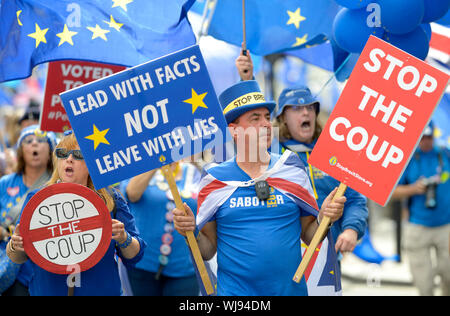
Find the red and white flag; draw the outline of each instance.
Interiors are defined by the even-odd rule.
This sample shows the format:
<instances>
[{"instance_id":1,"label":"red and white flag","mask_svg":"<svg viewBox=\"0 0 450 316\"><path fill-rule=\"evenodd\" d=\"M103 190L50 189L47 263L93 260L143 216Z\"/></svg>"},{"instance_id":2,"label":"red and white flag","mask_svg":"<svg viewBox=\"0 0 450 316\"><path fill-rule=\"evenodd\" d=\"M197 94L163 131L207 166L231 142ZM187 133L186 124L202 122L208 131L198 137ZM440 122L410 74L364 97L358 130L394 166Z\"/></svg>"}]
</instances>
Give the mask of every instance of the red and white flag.
<instances>
[{"instance_id":1,"label":"red and white flag","mask_svg":"<svg viewBox=\"0 0 450 316\"><path fill-rule=\"evenodd\" d=\"M276 188L293 200L298 206L307 211L314 216L318 216L318 207L311 188L310 182L303 165L295 153L286 150L273 167L265 172L259 177L250 181L221 181L217 179L211 174L207 173L203 176L199 185L197 225L200 230L214 215L220 206L240 187L254 186L256 182L265 180L271 186Z\"/></svg>"},{"instance_id":2,"label":"red and white flag","mask_svg":"<svg viewBox=\"0 0 450 316\"><path fill-rule=\"evenodd\" d=\"M450 28L437 23L431 23L432 33L430 44L430 49L428 57L430 57L438 60L447 65L450 61Z\"/></svg>"}]
</instances>

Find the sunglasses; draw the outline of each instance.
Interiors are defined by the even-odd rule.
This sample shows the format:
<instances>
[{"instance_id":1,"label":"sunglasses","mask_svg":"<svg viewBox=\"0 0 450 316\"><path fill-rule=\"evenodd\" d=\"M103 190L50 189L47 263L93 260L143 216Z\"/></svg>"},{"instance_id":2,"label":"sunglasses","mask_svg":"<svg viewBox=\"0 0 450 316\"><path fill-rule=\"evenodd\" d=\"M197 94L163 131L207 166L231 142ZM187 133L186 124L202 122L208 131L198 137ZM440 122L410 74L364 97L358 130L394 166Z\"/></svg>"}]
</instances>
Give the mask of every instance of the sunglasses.
<instances>
[{"instance_id":1,"label":"sunglasses","mask_svg":"<svg viewBox=\"0 0 450 316\"><path fill-rule=\"evenodd\" d=\"M294 105L291 107L295 110L293 111L303 111L301 110L305 109L309 112L312 112L316 110L316 106L314 102L313 104L303 105Z\"/></svg>"},{"instance_id":2,"label":"sunglasses","mask_svg":"<svg viewBox=\"0 0 450 316\"><path fill-rule=\"evenodd\" d=\"M64 148L57 148L55 151L56 157L60 159L67 159L72 153L73 158L77 160L84 160L84 158L81 151L79 150L68 150Z\"/></svg>"}]
</instances>

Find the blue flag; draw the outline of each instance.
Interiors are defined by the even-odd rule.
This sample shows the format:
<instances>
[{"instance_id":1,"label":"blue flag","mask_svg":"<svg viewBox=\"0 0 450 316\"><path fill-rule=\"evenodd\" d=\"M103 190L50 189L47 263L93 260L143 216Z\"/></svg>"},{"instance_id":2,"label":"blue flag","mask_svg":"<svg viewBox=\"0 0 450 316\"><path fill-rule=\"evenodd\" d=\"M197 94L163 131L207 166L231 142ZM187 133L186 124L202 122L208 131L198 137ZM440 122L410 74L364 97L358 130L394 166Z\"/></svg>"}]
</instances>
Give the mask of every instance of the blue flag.
<instances>
[{"instance_id":1,"label":"blue flag","mask_svg":"<svg viewBox=\"0 0 450 316\"><path fill-rule=\"evenodd\" d=\"M306 48L323 43L328 39L331 32L333 20L339 8L334 0L274 0L270 1L252 0L246 0L246 31L247 47L252 53L263 56L282 51L293 49ZM243 40L242 15L242 1L234 0L218 1L209 30L209 35L233 44L240 46Z\"/></svg>"},{"instance_id":2,"label":"blue flag","mask_svg":"<svg viewBox=\"0 0 450 316\"><path fill-rule=\"evenodd\" d=\"M66 0L51 1L47 0L2 0L0 11L0 82L28 77L35 65L53 60L76 59L129 66L134 66L195 44L195 37L185 15L195 0Z\"/></svg>"},{"instance_id":3,"label":"blue flag","mask_svg":"<svg viewBox=\"0 0 450 316\"><path fill-rule=\"evenodd\" d=\"M436 109L432 119L436 127L435 134L436 141L439 146L444 146L450 149L450 93L445 93L440 103Z\"/></svg>"}]
</instances>

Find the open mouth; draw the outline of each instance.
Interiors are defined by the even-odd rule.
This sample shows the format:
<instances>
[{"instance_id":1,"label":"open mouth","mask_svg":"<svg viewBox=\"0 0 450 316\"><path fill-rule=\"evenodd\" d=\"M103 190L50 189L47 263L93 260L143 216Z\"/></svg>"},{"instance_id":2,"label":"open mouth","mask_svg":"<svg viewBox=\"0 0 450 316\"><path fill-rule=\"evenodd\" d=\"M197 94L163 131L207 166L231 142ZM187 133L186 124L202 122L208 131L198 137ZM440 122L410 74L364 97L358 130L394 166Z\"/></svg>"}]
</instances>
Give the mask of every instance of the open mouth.
<instances>
[{"instance_id":1,"label":"open mouth","mask_svg":"<svg viewBox=\"0 0 450 316\"><path fill-rule=\"evenodd\" d=\"M311 122L309 121L304 121L301 125L302 128L310 128L311 126Z\"/></svg>"},{"instance_id":2,"label":"open mouth","mask_svg":"<svg viewBox=\"0 0 450 316\"><path fill-rule=\"evenodd\" d=\"M66 167L64 170L67 176L68 175L73 175L74 170L73 169L72 167Z\"/></svg>"},{"instance_id":3,"label":"open mouth","mask_svg":"<svg viewBox=\"0 0 450 316\"><path fill-rule=\"evenodd\" d=\"M33 157L36 157L40 154L36 151L33 151L32 154Z\"/></svg>"}]
</instances>

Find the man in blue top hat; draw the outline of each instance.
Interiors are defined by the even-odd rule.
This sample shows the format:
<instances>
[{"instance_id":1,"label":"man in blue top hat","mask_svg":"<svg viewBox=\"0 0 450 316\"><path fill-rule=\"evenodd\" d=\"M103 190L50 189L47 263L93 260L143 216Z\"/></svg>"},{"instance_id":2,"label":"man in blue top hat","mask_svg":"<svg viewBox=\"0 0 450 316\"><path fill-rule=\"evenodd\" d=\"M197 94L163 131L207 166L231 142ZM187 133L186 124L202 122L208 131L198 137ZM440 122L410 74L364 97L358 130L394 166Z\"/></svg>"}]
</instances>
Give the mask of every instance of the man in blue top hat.
<instances>
[{"instance_id":1,"label":"man in blue top hat","mask_svg":"<svg viewBox=\"0 0 450 316\"><path fill-rule=\"evenodd\" d=\"M217 279L217 295L308 295L304 278L297 284L292 279L301 260L300 237L308 244L319 226L312 213L317 212L317 205L311 195L312 191L303 165L296 155L290 152L282 156L267 152L272 140L272 128L269 116L275 107L275 102L266 101L256 81L249 80L237 83L225 91L218 97L236 146L236 156L222 164L208 168L201 179L198 203L197 226L191 210L185 204L186 216L182 210L174 209L174 226L182 236L187 231L201 230L197 238L203 258L208 260L217 253L218 272ZM342 197L331 202L334 192L327 197L318 216L319 221L324 216L329 216L334 222L341 216L346 198Z\"/></svg>"},{"instance_id":2,"label":"man in blue top hat","mask_svg":"<svg viewBox=\"0 0 450 316\"><path fill-rule=\"evenodd\" d=\"M397 187L393 193L393 198L408 198L409 222L405 229L405 248L414 282L421 295L430 296L434 294L434 270L441 276L442 295L446 296L450 295L450 264L449 247L450 225L450 152L444 148L439 148L434 145L433 134L434 126L431 121L424 131L418 147L412 157L401 178ZM436 251L436 269L433 268L432 249Z\"/></svg>"}]
</instances>

